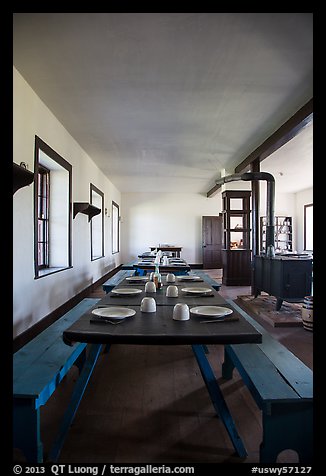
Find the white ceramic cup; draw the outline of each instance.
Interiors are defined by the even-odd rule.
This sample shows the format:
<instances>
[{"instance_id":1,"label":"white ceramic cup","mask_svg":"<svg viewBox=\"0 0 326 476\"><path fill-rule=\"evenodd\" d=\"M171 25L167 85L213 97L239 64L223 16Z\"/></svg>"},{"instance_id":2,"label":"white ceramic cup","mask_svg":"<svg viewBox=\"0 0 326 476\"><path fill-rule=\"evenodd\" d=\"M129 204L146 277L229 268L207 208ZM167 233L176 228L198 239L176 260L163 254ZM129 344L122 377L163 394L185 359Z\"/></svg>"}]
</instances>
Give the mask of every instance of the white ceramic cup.
<instances>
[{"instance_id":1,"label":"white ceramic cup","mask_svg":"<svg viewBox=\"0 0 326 476\"><path fill-rule=\"evenodd\" d=\"M190 318L190 314L189 307L187 304L183 303L178 303L174 306L173 311L173 319L176 320L182 320L182 321L191 319Z\"/></svg>"},{"instance_id":2,"label":"white ceramic cup","mask_svg":"<svg viewBox=\"0 0 326 476\"><path fill-rule=\"evenodd\" d=\"M174 285L169 285L167 288L166 292L166 296L169 297L178 297L178 287Z\"/></svg>"},{"instance_id":3,"label":"white ceramic cup","mask_svg":"<svg viewBox=\"0 0 326 476\"><path fill-rule=\"evenodd\" d=\"M176 279L174 274L172 273L168 273L166 279L166 281L170 283L175 282Z\"/></svg>"},{"instance_id":4,"label":"white ceramic cup","mask_svg":"<svg viewBox=\"0 0 326 476\"><path fill-rule=\"evenodd\" d=\"M145 312L150 313L156 312L156 302L154 298L152 297L144 297L141 302L141 304L140 308L141 312Z\"/></svg>"},{"instance_id":5,"label":"white ceramic cup","mask_svg":"<svg viewBox=\"0 0 326 476\"><path fill-rule=\"evenodd\" d=\"M148 293L156 293L156 287L154 282L152 281L148 281L147 283L146 281L145 288L145 292Z\"/></svg>"}]
</instances>

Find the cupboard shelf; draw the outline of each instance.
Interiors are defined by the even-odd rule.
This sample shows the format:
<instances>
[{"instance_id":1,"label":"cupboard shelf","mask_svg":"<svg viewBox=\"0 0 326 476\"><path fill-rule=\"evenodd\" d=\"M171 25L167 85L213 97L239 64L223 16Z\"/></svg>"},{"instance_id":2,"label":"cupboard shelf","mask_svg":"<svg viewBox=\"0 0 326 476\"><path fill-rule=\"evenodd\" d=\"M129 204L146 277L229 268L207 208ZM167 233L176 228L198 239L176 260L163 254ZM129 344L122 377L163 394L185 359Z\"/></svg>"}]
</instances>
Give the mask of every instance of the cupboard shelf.
<instances>
[{"instance_id":1,"label":"cupboard shelf","mask_svg":"<svg viewBox=\"0 0 326 476\"><path fill-rule=\"evenodd\" d=\"M33 182L34 178L34 173L30 171L24 167L15 163L13 163L13 194L18 190L21 188L31 184Z\"/></svg>"},{"instance_id":2,"label":"cupboard shelf","mask_svg":"<svg viewBox=\"0 0 326 476\"><path fill-rule=\"evenodd\" d=\"M275 222L274 220L275 230L275 236L274 234L275 242L275 251L278 252L288 251L292 252L292 217L286 216L275 216ZM261 230L261 252L264 253L266 252L266 216L260 218Z\"/></svg>"},{"instance_id":3,"label":"cupboard shelf","mask_svg":"<svg viewBox=\"0 0 326 476\"><path fill-rule=\"evenodd\" d=\"M95 216L101 212L101 208L100 210L99 208L94 206L87 202L74 202L73 207L73 219L78 213L82 213L88 216L88 221L89 221Z\"/></svg>"},{"instance_id":4,"label":"cupboard shelf","mask_svg":"<svg viewBox=\"0 0 326 476\"><path fill-rule=\"evenodd\" d=\"M223 276L222 283L225 285L241 285L246 286L251 284L251 263L250 236L250 201L251 191L243 190L227 190L222 193L222 198L223 208L222 212L223 222L223 248L221 252L223 268Z\"/></svg>"}]
</instances>

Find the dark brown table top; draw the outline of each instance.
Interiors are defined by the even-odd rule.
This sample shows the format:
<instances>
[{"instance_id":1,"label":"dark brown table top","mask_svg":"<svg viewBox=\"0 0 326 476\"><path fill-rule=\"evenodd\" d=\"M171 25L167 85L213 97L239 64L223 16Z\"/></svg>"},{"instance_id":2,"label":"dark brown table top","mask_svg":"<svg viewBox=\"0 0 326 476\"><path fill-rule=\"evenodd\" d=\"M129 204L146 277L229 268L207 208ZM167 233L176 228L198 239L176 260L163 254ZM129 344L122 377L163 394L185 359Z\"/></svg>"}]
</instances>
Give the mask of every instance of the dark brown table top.
<instances>
[{"instance_id":1,"label":"dark brown table top","mask_svg":"<svg viewBox=\"0 0 326 476\"><path fill-rule=\"evenodd\" d=\"M153 246L149 248L152 251L156 249L156 250L167 251L181 251L182 249L182 247L172 246Z\"/></svg>"},{"instance_id":2,"label":"dark brown table top","mask_svg":"<svg viewBox=\"0 0 326 476\"><path fill-rule=\"evenodd\" d=\"M130 305L124 306L135 310L137 314L116 325L103 322L99 323L89 322L92 316L91 310L106 302L104 298L63 333L63 340L70 345L75 342L99 343L140 344L160 344L168 345L211 344L252 343L261 343L262 335L234 309L231 316L237 320L214 323L200 323L207 318L190 314L190 319L186 321L176 321L172 319L173 311L173 305L158 305L155 313L144 313L140 311L140 306ZM219 301L216 305L232 308L231 304ZM195 306L189 304L190 309Z\"/></svg>"},{"instance_id":3,"label":"dark brown table top","mask_svg":"<svg viewBox=\"0 0 326 476\"><path fill-rule=\"evenodd\" d=\"M122 283L115 287L114 290L121 288L127 289L128 288L141 290L141 293L133 295L118 295L112 291L102 298L100 305L108 305L117 306L122 305L126 306L133 305L140 305L142 300L145 296L154 298L158 306L165 305L173 306L178 302L186 303L193 306L204 305L221 305L226 302L219 294L219 293L206 284L201 282L199 283L190 282L188 283L176 284L178 289L178 297L167 297L166 294L167 285L165 285L155 293L146 293L144 284L131 285L126 283L127 284ZM181 290L188 288L190 289L196 287L210 290L207 294L202 296L185 292Z\"/></svg>"},{"instance_id":4,"label":"dark brown table top","mask_svg":"<svg viewBox=\"0 0 326 476\"><path fill-rule=\"evenodd\" d=\"M167 274L161 274L162 282L164 286L170 285L175 285L179 286L186 287L193 285L203 287L212 287L206 283L202 278L195 280L186 279L188 275L182 276L176 276L175 282L167 282ZM149 273L145 276L129 276L130 279L125 279L119 283L118 287L139 286L145 285L145 283L149 281Z\"/></svg>"},{"instance_id":5,"label":"dark brown table top","mask_svg":"<svg viewBox=\"0 0 326 476\"><path fill-rule=\"evenodd\" d=\"M173 264L164 265L160 264L159 267L160 273L171 273L179 271L189 271L191 270L190 266L186 263L182 264L183 263L175 263ZM141 263L137 263L133 264L133 268L138 269L136 268L150 271L154 271L155 269L155 264L150 262L146 263L147 262L143 262Z\"/></svg>"}]
</instances>

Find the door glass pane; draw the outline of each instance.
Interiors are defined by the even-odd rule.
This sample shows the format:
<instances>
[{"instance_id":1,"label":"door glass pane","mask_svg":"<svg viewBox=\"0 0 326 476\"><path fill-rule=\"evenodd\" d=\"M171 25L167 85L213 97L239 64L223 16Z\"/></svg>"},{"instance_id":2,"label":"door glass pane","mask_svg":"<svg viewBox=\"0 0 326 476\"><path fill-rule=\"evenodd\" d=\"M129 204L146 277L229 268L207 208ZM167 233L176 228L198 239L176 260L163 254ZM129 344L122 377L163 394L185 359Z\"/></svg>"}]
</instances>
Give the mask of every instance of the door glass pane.
<instances>
[{"instance_id":1,"label":"door glass pane","mask_svg":"<svg viewBox=\"0 0 326 476\"><path fill-rule=\"evenodd\" d=\"M243 208L243 199L241 198L230 198L230 210L242 210Z\"/></svg>"},{"instance_id":2,"label":"door glass pane","mask_svg":"<svg viewBox=\"0 0 326 476\"><path fill-rule=\"evenodd\" d=\"M236 249L243 248L243 232L230 232L230 249Z\"/></svg>"},{"instance_id":3,"label":"door glass pane","mask_svg":"<svg viewBox=\"0 0 326 476\"><path fill-rule=\"evenodd\" d=\"M232 229L239 228L243 228L243 216L230 216L230 228Z\"/></svg>"}]
</instances>

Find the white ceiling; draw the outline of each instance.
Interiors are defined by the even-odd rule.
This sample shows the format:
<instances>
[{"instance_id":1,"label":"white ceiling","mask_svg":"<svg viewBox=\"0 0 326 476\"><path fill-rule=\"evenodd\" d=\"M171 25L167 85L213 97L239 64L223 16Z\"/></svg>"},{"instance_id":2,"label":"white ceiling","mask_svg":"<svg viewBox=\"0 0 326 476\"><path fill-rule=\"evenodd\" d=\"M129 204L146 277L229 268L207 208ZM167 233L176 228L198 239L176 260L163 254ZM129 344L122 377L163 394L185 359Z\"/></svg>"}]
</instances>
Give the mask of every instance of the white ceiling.
<instances>
[{"instance_id":1,"label":"white ceiling","mask_svg":"<svg viewBox=\"0 0 326 476\"><path fill-rule=\"evenodd\" d=\"M313 57L311 13L14 13L13 46L14 65L66 128L120 191L177 191L207 193L224 168L230 174L238 164L313 96L312 81ZM312 149L294 139L274 155L278 171L284 170L291 158L312 170ZM301 181L308 175L304 173L295 177L303 188L310 187ZM308 140L311 147L312 135Z\"/></svg>"},{"instance_id":2,"label":"white ceiling","mask_svg":"<svg viewBox=\"0 0 326 476\"><path fill-rule=\"evenodd\" d=\"M297 135L283 146L268 157L261 163L261 171L268 172L272 174L275 178L275 193L294 193L308 188L313 187L313 125L311 121L307 126L302 129L298 135Z\"/></svg>"}]
</instances>

